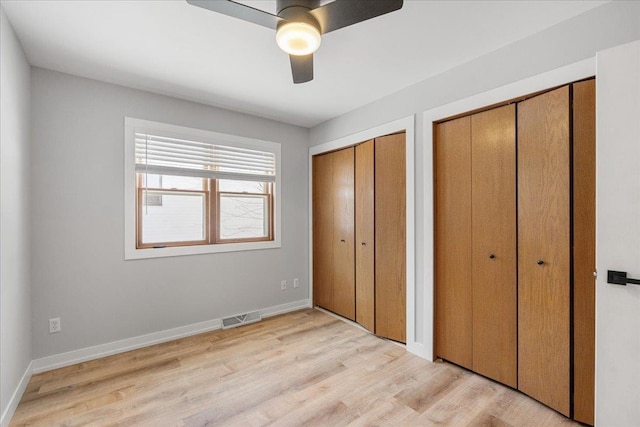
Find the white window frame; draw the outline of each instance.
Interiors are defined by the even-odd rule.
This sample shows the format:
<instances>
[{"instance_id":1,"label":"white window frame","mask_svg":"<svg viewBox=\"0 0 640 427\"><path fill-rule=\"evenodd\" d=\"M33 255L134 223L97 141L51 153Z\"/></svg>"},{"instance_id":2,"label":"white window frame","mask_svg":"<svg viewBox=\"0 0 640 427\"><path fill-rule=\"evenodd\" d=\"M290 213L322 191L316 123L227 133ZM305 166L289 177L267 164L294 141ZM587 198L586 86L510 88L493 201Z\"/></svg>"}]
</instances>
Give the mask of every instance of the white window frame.
<instances>
[{"instance_id":1,"label":"white window frame","mask_svg":"<svg viewBox=\"0 0 640 427\"><path fill-rule=\"evenodd\" d=\"M133 118L125 116L124 121L124 256L125 260L204 254L253 250L280 248L281 244L281 145L275 142L255 139L174 125ZM136 244L136 182L135 159L135 130L144 129L168 136L181 137L186 139L193 138L215 144L266 151L274 153L276 157L276 172L275 189L273 194L274 202L274 208L273 215L274 239L269 241L228 243L201 245L137 249Z\"/></svg>"}]
</instances>

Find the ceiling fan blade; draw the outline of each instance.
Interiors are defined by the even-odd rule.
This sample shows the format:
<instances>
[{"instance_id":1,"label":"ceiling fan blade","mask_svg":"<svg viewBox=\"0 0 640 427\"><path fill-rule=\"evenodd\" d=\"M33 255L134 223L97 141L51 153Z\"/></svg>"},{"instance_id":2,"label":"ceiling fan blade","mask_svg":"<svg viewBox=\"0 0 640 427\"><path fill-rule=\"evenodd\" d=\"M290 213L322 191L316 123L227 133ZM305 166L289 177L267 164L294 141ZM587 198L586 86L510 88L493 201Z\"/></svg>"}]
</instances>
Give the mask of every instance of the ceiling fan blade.
<instances>
[{"instance_id":1,"label":"ceiling fan blade","mask_svg":"<svg viewBox=\"0 0 640 427\"><path fill-rule=\"evenodd\" d=\"M354 0L335 0L335 1L324 5L312 10L309 12L319 23L323 34L360 22L401 9L403 5L403 0L376 0L372 1Z\"/></svg>"},{"instance_id":2,"label":"ceiling fan blade","mask_svg":"<svg viewBox=\"0 0 640 427\"><path fill-rule=\"evenodd\" d=\"M282 20L282 18L264 11L230 0L186 0L189 4L243 20L276 30L278 22Z\"/></svg>"},{"instance_id":3,"label":"ceiling fan blade","mask_svg":"<svg viewBox=\"0 0 640 427\"><path fill-rule=\"evenodd\" d=\"M308 55L298 56L294 55L290 55L290 61L292 70L293 80L295 84L304 83L313 80L313 53Z\"/></svg>"}]
</instances>

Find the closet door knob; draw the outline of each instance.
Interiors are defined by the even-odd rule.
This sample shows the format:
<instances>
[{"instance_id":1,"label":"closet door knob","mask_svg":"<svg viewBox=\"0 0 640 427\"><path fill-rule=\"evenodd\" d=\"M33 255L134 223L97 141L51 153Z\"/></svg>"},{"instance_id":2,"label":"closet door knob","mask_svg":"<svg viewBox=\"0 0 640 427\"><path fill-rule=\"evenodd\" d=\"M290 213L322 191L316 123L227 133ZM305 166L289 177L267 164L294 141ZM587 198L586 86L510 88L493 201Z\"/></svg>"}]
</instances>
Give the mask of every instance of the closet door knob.
<instances>
[{"instance_id":1,"label":"closet door knob","mask_svg":"<svg viewBox=\"0 0 640 427\"><path fill-rule=\"evenodd\" d=\"M490 254L489 257L491 259L495 259L495 255L494 254Z\"/></svg>"},{"instance_id":2,"label":"closet door knob","mask_svg":"<svg viewBox=\"0 0 640 427\"><path fill-rule=\"evenodd\" d=\"M343 243L347 242L343 239L340 240L342 244Z\"/></svg>"},{"instance_id":3,"label":"closet door knob","mask_svg":"<svg viewBox=\"0 0 640 427\"><path fill-rule=\"evenodd\" d=\"M544 263L544 261L542 260L538 260L537 263L539 265L543 265Z\"/></svg>"},{"instance_id":4,"label":"closet door knob","mask_svg":"<svg viewBox=\"0 0 640 427\"><path fill-rule=\"evenodd\" d=\"M361 244L362 246L366 246L366 242L362 242Z\"/></svg>"}]
</instances>

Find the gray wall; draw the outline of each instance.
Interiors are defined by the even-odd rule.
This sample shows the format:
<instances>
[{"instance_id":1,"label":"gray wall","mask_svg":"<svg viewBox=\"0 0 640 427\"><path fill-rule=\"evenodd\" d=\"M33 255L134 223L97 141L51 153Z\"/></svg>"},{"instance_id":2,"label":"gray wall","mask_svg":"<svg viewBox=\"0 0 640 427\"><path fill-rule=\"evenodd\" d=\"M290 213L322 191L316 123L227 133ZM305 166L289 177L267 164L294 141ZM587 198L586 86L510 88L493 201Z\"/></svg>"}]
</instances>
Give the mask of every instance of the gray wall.
<instances>
[{"instance_id":1,"label":"gray wall","mask_svg":"<svg viewBox=\"0 0 640 427\"><path fill-rule=\"evenodd\" d=\"M569 64L593 57L597 51L635 40L640 38L640 1L613 1L517 42L475 59L455 68L411 86L365 106L312 128L310 134L311 145L316 145L387 122L421 112ZM417 137L417 142L421 140L421 132Z\"/></svg>"},{"instance_id":2,"label":"gray wall","mask_svg":"<svg viewBox=\"0 0 640 427\"><path fill-rule=\"evenodd\" d=\"M264 308L308 298L308 130L256 117L42 69L34 68L32 72L32 219L33 241L32 286L34 359L217 318L248 310ZM124 210L123 151L123 124L125 116L279 142L282 146L282 248L275 249L125 261L123 246ZM62 333L48 335L48 319L52 317L61 317ZM290 288L281 292L279 282L288 279ZM292 289L291 279L300 278L300 288Z\"/></svg>"},{"instance_id":3,"label":"gray wall","mask_svg":"<svg viewBox=\"0 0 640 427\"><path fill-rule=\"evenodd\" d=\"M29 193L30 87L30 68L20 44L2 9L0 8L0 229L0 414L4 415L9 403L32 358L31 336L30 266Z\"/></svg>"}]
</instances>

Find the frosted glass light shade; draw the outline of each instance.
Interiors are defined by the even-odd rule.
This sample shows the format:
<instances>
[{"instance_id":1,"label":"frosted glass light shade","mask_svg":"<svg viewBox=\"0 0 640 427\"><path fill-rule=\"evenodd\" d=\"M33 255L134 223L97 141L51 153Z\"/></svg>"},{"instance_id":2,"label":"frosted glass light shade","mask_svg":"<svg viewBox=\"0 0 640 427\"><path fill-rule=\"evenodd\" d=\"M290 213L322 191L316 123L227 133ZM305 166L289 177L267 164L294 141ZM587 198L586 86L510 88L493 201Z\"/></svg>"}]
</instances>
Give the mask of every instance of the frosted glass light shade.
<instances>
[{"instance_id":1,"label":"frosted glass light shade","mask_svg":"<svg viewBox=\"0 0 640 427\"><path fill-rule=\"evenodd\" d=\"M278 45L282 50L291 55L307 55L313 53L319 48L321 41L321 36L319 30L312 25L302 22L288 22L279 27L276 34L276 40Z\"/></svg>"}]
</instances>

